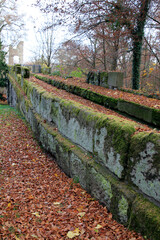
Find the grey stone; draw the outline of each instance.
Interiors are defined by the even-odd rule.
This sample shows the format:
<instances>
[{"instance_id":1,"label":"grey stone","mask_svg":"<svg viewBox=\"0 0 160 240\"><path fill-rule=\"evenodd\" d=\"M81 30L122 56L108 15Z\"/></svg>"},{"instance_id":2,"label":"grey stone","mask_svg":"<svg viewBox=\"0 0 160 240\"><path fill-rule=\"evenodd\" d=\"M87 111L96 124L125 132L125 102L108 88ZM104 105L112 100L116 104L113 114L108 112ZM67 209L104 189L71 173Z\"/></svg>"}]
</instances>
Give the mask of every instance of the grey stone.
<instances>
[{"instance_id":1,"label":"grey stone","mask_svg":"<svg viewBox=\"0 0 160 240\"><path fill-rule=\"evenodd\" d=\"M72 178L76 177L83 188L84 186L85 190L87 188L86 177L87 179L86 172L86 164L83 162L82 161L79 157L72 153L70 157L70 170L71 176Z\"/></svg>"},{"instance_id":2,"label":"grey stone","mask_svg":"<svg viewBox=\"0 0 160 240\"><path fill-rule=\"evenodd\" d=\"M119 88L123 87L123 73L121 72L108 72L108 85L112 87L116 87Z\"/></svg>"}]
</instances>

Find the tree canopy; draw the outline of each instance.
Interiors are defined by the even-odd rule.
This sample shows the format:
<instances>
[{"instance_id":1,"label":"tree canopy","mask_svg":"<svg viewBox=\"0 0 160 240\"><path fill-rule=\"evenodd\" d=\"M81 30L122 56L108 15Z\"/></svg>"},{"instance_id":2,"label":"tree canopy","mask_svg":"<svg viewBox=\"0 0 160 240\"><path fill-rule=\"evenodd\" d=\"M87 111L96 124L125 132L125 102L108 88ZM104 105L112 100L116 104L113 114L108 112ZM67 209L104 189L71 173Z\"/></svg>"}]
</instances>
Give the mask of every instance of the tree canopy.
<instances>
[{"instance_id":1,"label":"tree canopy","mask_svg":"<svg viewBox=\"0 0 160 240\"><path fill-rule=\"evenodd\" d=\"M142 55L142 48L145 38L148 48L159 63L159 58L147 40L144 36L145 32L148 32L152 29L158 29L159 25L159 19L158 0L135 0L137 1L129 0L97 0L93 1L85 0L76 0L68 1L60 0L57 4L57 1L49 1L38 0L37 4L43 12L53 12L59 16L57 23L61 25L63 24L68 25L70 30L80 38L80 35L89 34L94 41L94 51L89 51L93 53L92 59L94 58L93 68L96 69L97 62L102 62L104 70L108 70L114 71L118 70L118 64L126 64L127 57L131 63L132 62L132 79L132 89L139 89L140 76L141 68L140 70Z\"/></svg>"}]
</instances>

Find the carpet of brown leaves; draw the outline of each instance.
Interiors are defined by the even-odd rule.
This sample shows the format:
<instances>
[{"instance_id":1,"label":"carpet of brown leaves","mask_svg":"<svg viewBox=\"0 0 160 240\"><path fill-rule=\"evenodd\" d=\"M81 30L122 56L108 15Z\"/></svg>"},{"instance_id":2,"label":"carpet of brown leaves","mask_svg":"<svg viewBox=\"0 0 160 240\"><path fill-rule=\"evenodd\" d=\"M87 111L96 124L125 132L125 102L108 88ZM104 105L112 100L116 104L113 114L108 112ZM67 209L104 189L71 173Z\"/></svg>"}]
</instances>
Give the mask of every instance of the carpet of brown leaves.
<instances>
[{"instance_id":1,"label":"carpet of brown leaves","mask_svg":"<svg viewBox=\"0 0 160 240\"><path fill-rule=\"evenodd\" d=\"M143 238L138 234L129 231L112 219L112 214L107 211L106 207L103 207L81 188L80 185L75 183L62 172L52 158L43 152L33 137L31 132L22 119L21 119L12 111L3 109L0 113L0 240L25 240L23 239L56 240L74 238L74 239L111 240L119 239L120 240L142 240Z\"/></svg>"}]
</instances>

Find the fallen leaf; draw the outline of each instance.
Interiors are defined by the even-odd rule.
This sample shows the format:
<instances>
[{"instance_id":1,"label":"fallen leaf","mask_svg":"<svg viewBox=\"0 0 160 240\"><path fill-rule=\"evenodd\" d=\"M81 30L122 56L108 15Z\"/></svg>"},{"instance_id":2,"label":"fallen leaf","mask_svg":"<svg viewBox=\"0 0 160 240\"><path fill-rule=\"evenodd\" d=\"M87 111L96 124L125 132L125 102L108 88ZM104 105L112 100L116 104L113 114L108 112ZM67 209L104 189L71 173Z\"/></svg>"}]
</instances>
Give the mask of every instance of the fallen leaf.
<instances>
[{"instance_id":1,"label":"fallen leaf","mask_svg":"<svg viewBox=\"0 0 160 240\"><path fill-rule=\"evenodd\" d=\"M82 217L87 213L83 212L79 212L81 213L78 213L78 216Z\"/></svg>"},{"instance_id":2,"label":"fallen leaf","mask_svg":"<svg viewBox=\"0 0 160 240\"><path fill-rule=\"evenodd\" d=\"M7 207L10 208L11 207L11 203L8 203Z\"/></svg>"},{"instance_id":3,"label":"fallen leaf","mask_svg":"<svg viewBox=\"0 0 160 240\"><path fill-rule=\"evenodd\" d=\"M20 240L20 237L19 239L16 235L15 238L16 240Z\"/></svg>"},{"instance_id":4,"label":"fallen leaf","mask_svg":"<svg viewBox=\"0 0 160 240\"><path fill-rule=\"evenodd\" d=\"M75 237L80 235L80 231L79 228L77 228L73 231L69 231L67 234L67 237L71 239Z\"/></svg>"},{"instance_id":5,"label":"fallen leaf","mask_svg":"<svg viewBox=\"0 0 160 240\"><path fill-rule=\"evenodd\" d=\"M95 229L99 229L103 227L102 225L98 224L95 228Z\"/></svg>"},{"instance_id":6,"label":"fallen leaf","mask_svg":"<svg viewBox=\"0 0 160 240\"><path fill-rule=\"evenodd\" d=\"M60 205L62 203L60 202L55 202L52 204L56 205Z\"/></svg>"},{"instance_id":7,"label":"fallen leaf","mask_svg":"<svg viewBox=\"0 0 160 240\"><path fill-rule=\"evenodd\" d=\"M35 198L31 195L30 195L27 197L31 200Z\"/></svg>"},{"instance_id":8,"label":"fallen leaf","mask_svg":"<svg viewBox=\"0 0 160 240\"><path fill-rule=\"evenodd\" d=\"M38 239L38 238L39 237L34 234L31 235L31 236Z\"/></svg>"},{"instance_id":9,"label":"fallen leaf","mask_svg":"<svg viewBox=\"0 0 160 240\"><path fill-rule=\"evenodd\" d=\"M32 214L38 217L40 217L39 213L37 212L36 212L32 213Z\"/></svg>"}]
</instances>

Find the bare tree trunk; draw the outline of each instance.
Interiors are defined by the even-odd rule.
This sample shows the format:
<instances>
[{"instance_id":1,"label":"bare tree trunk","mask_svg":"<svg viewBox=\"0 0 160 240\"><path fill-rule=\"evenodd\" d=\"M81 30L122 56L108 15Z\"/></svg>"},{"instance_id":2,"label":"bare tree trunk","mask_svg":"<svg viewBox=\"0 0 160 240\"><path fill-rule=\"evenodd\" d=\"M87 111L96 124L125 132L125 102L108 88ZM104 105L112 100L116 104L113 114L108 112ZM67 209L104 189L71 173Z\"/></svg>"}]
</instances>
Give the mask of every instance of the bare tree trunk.
<instances>
[{"instance_id":1,"label":"bare tree trunk","mask_svg":"<svg viewBox=\"0 0 160 240\"><path fill-rule=\"evenodd\" d=\"M111 67L111 71L116 71L118 63L118 57L119 43L119 33L117 37L117 38L114 43L113 58Z\"/></svg>"},{"instance_id":2,"label":"bare tree trunk","mask_svg":"<svg viewBox=\"0 0 160 240\"><path fill-rule=\"evenodd\" d=\"M107 65L106 62L107 64L106 59L106 42L105 37L104 28L102 29L103 37L103 60L104 68L105 72L107 69Z\"/></svg>"}]
</instances>

